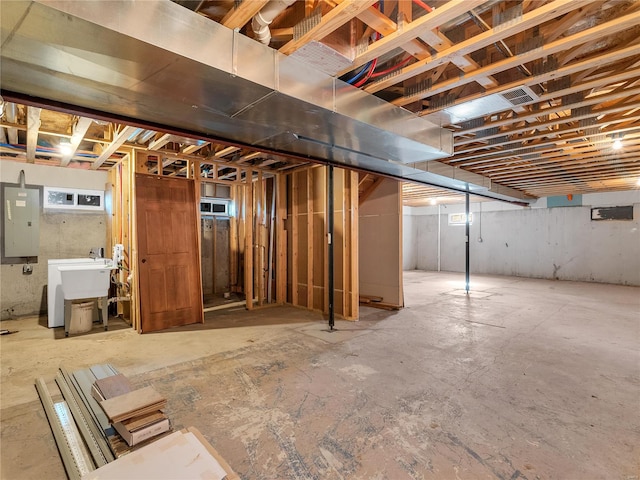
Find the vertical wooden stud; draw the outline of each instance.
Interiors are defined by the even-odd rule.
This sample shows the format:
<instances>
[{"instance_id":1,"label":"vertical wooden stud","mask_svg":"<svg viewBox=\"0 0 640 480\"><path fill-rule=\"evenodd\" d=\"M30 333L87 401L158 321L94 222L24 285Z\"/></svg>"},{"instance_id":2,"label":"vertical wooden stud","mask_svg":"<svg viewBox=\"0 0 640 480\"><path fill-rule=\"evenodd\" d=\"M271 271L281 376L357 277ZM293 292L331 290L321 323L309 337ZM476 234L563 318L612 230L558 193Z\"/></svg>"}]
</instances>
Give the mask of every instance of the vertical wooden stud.
<instances>
[{"instance_id":1,"label":"vertical wooden stud","mask_svg":"<svg viewBox=\"0 0 640 480\"><path fill-rule=\"evenodd\" d=\"M238 224L240 220L241 204L237 191L238 187L232 184L230 187L231 200L234 207L234 216L230 217L229 232L229 245L230 243L229 254L230 288L232 292L237 292L238 280L238 256L239 252L238 243Z\"/></svg>"},{"instance_id":2,"label":"vertical wooden stud","mask_svg":"<svg viewBox=\"0 0 640 480\"><path fill-rule=\"evenodd\" d=\"M202 278L202 229L199 204L200 206L201 188L201 179L200 170L201 168L199 160L193 160L193 178L196 201L193 207L195 209L196 229L196 244L198 260L198 272L199 278ZM201 289L200 292L200 300L202 304L204 299L203 300L202 282L200 282ZM158 166L160 172L162 168L162 160L160 156ZM201 308L202 315L201 319L201 323L204 323L204 315L203 308Z\"/></svg>"},{"instance_id":3,"label":"vertical wooden stud","mask_svg":"<svg viewBox=\"0 0 640 480\"><path fill-rule=\"evenodd\" d=\"M246 302L246 307L249 311L253 309L253 298L254 294L253 289L254 278L253 271L253 250L254 241L253 222L253 202L252 173L252 169L247 169L246 178L248 184L245 188L245 203L244 214L245 236L244 274L244 286Z\"/></svg>"},{"instance_id":4,"label":"vertical wooden stud","mask_svg":"<svg viewBox=\"0 0 640 480\"><path fill-rule=\"evenodd\" d=\"M359 318L359 254L358 250L359 246L359 206L358 183L358 173L354 171L350 171L350 208L351 229L350 241L351 259L350 266L351 264L350 301L351 306L349 316L354 319Z\"/></svg>"},{"instance_id":5,"label":"vertical wooden stud","mask_svg":"<svg viewBox=\"0 0 640 480\"><path fill-rule=\"evenodd\" d=\"M276 286L276 302L283 305L286 301L287 269L287 240L285 226L285 222L287 219L287 188L286 175L282 174L277 174L277 186L276 190L277 200L276 227Z\"/></svg>"},{"instance_id":6,"label":"vertical wooden stud","mask_svg":"<svg viewBox=\"0 0 640 480\"><path fill-rule=\"evenodd\" d=\"M313 253L314 239L313 235L314 231L313 225L314 221L314 213L313 178L313 168L308 168L306 172L307 178L307 189L306 193L307 209L307 294L307 309L313 310L314 283L314 257Z\"/></svg>"},{"instance_id":7,"label":"vertical wooden stud","mask_svg":"<svg viewBox=\"0 0 640 480\"><path fill-rule=\"evenodd\" d=\"M265 253L264 234L265 202L263 197L264 191L262 171L258 171L258 178L255 187L256 192L255 199L256 210L254 214L255 218L256 229L255 233L256 239L256 266L254 271L256 276L258 305L263 306L265 298L264 294L265 278L264 251Z\"/></svg>"},{"instance_id":8,"label":"vertical wooden stud","mask_svg":"<svg viewBox=\"0 0 640 480\"><path fill-rule=\"evenodd\" d=\"M291 174L292 194L292 209L291 222L290 226L292 230L292 266L293 264L291 281L292 285L292 297L291 301L293 305L299 305L298 292L299 288L298 281L299 241L298 224L298 219L299 205L297 204L298 198L298 184L296 171Z\"/></svg>"}]
</instances>

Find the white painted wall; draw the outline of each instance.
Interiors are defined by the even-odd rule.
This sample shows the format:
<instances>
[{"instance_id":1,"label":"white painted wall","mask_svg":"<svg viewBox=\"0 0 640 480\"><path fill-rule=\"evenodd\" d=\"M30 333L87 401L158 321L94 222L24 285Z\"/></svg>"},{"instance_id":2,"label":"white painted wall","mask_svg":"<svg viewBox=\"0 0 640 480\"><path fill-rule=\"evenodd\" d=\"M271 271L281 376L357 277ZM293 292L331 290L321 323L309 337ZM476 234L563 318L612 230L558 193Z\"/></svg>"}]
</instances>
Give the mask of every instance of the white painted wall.
<instances>
[{"instance_id":1,"label":"white painted wall","mask_svg":"<svg viewBox=\"0 0 640 480\"><path fill-rule=\"evenodd\" d=\"M0 264L0 318L5 319L23 315L37 314L46 312L46 303L47 265L49 259L87 257L91 247L105 247L107 237L107 212L72 212L60 210L41 210L40 221L40 244L38 262L33 265L33 274L27 275L22 274L22 264ZM29 164L0 159L0 182L18 184L20 170L25 170L25 184L31 185L104 190L108 179L107 172Z\"/></svg>"},{"instance_id":2,"label":"white painted wall","mask_svg":"<svg viewBox=\"0 0 640 480\"><path fill-rule=\"evenodd\" d=\"M403 270L412 270L417 269L417 243L416 222L414 221L414 217L410 212L410 207L403 207Z\"/></svg>"},{"instance_id":3,"label":"white painted wall","mask_svg":"<svg viewBox=\"0 0 640 480\"><path fill-rule=\"evenodd\" d=\"M11 183L19 183L19 174L21 170L25 170L25 183L29 185L37 185L53 187L78 188L93 190L104 190L108 179L108 173L105 171L100 171L39 165L5 160L0 160L0 182Z\"/></svg>"},{"instance_id":4,"label":"white painted wall","mask_svg":"<svg viewBox=\"0 0 640 480\"><path fill-rule=\"evenodd\" d=\"M474 214L474 222L470 229L470 267L472 273L493 274L633 285L640 285L640 190L583 195L583 206L546 208L546 199L540 199L530 207L524 208L499 202L471 203L471 210ZM431 207L405 208L405 223L408 216L415 226L404 239L405 269L437 270L438 250L438 206ZM448 214L464 212L464 204L440 206L441 270L463 272L465 260L464 226L448 226ZM634 205L634 221L590 221L590 207L615 206Z\"/></svg>"}]
</instances>

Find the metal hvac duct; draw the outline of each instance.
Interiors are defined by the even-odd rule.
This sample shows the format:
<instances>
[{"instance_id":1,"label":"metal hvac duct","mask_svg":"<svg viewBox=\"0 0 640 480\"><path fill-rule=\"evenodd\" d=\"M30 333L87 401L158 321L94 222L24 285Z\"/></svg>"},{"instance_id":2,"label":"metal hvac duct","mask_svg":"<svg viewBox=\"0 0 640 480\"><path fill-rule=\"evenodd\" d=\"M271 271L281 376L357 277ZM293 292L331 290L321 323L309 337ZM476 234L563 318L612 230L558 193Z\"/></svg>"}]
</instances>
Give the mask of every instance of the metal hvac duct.
<instances>
[{"instance_id":1,"label":"metal hvac duct","mask_svg":"<svg viewBox=\"0 0 640 480\"><path fill-rule=\"evenodd\" d=\"M452 155L453 149L452 133L410 112L373 96L167 0L138 2L134 1L104 1L96 2L40 0L2 2L1 59L0 86L5 90L221 138L258 148L262 147L296 155L458 189L487 190L486 178L472 174L474 183L437 174L424 167L423 163Z\"/></svg>"}]
</instances>

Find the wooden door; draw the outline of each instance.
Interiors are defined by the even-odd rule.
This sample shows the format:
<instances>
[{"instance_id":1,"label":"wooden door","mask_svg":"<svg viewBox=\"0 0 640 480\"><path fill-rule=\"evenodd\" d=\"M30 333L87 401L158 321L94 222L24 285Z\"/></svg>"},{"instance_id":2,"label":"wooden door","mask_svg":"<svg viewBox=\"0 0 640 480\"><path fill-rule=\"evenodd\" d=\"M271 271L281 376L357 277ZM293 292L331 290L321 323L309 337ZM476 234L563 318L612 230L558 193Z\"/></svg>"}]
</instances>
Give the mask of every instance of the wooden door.
<instances>
[{"instance_id":1,"label":"wooden door","mask_svg":"<svg viewBox=\"0 0 640 480\"><path fill-rule=\"evenodd\" d=\"M136 195L139 279L140 285L140 332L157 331L177 326L203 322L202 295L199 262L196 215L196 204L194 182L190 180L140 174L136 174Z\"/></svg>"}]
</instances>

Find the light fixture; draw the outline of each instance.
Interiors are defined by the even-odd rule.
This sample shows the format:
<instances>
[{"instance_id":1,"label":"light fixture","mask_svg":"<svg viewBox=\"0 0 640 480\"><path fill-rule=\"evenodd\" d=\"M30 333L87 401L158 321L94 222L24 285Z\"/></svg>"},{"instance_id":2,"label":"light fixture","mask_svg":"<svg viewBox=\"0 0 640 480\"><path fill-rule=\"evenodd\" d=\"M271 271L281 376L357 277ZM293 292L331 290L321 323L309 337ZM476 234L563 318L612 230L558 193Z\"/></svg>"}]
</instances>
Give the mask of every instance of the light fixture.
<instances>
[{"instance_id":1,"label":"light fixture","mask_svg":"<svg viewBox=\"0 0 640 480\"><path fill-rule=\"evenodd\" d=\"M615 150L619 150L623 147L622 142L620 138L616 138L618 139L615 139L612 145L612 148Z\"/></svg>"},{"instance_id":2,"label":"light fixture","mask_svg":"<svg viewBox=\"0 0 640 480\"><path fill-rule=\"evenodd\" d=\"M437 203L437 199L433 198L431 199L430 200L430 205L436 205Z\"/></svg>"},{"instance_id":3,"label":"light fixture","mask_svg":"<svg viewBox=\"0 0 640 480\"><path fill-rule=\"evenodd\" d=\"M59 149L61 153L64 157L70 157L73 152L72 146L69 142L63 141L62 140L59 144Z\"/></svg>"}]
</instances>

